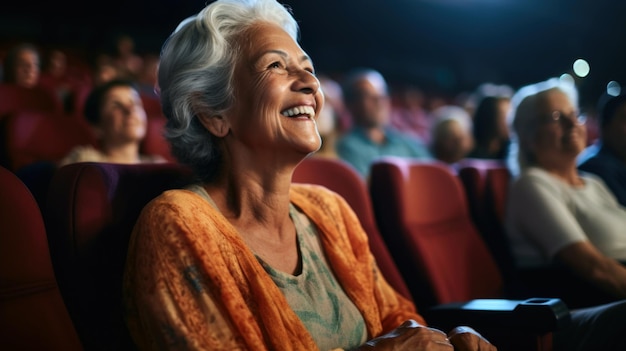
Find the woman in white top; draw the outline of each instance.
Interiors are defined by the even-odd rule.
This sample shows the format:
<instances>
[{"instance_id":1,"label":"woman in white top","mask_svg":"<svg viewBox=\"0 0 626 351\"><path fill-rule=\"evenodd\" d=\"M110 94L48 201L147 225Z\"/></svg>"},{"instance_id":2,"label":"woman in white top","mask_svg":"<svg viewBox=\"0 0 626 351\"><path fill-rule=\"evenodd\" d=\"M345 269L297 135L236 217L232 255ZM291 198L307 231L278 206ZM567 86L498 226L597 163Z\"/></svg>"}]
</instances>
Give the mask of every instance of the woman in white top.
<instances>
[{"instance_id":1,"label":"woman in white top","mask_svg":"<svg viewBox=\"0 0 626 351\"><path fill-rule=\"evenodd\" d=\"M506 220L506 228L510 238L513 252L519 265L527 267L546 265L554 262L564 265L596 286L619 299L626 298L626 239L626 208L621 206L602 180L595 176L577 171L576 158L586 145L586 129L578 114L576 89L569 83L554 79L520 89L513 98L511 113L517 146L517 164L521 173L513 182L509 191Z\"/></svg>"}]
</instances>

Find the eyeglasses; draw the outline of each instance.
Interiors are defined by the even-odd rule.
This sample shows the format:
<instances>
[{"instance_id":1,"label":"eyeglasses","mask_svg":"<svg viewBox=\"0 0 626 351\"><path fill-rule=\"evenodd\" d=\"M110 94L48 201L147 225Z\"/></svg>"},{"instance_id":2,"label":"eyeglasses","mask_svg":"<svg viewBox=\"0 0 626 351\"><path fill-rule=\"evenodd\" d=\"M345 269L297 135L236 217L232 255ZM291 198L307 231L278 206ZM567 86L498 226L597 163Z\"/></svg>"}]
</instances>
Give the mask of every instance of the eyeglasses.
<instances>
[{"instance_id":1,"label":"eyeglasses","mask_svg":"<svg viewBox=\"0 0 626 351\"><path fill-rule=\"evenodd\" d=\"M586 122L586 116L577 112L573 112L569 114L563 112L558 110L554 110L556 111L551 112L549 116L542 119L545 124L552 124L563 123L567 122L573 125L584 125Z\"/></svg>"}]
</instances>

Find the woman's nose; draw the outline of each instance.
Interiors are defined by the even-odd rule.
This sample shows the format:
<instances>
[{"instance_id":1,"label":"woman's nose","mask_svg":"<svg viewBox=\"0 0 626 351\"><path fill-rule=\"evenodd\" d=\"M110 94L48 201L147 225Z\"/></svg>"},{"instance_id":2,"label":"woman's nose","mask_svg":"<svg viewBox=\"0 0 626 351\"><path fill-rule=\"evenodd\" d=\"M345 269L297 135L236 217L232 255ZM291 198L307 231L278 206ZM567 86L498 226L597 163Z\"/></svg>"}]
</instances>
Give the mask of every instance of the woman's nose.
<instances>
[{"instance_id":1,"label":"woman's nose","mask_svg":"<svg viewBox=\"0 0 626 351\"><path fill-rule=\"evenodd\" d=\"M298 74L298 78L296 82L296 89L305 93L310 94L315 94L320 89L320 85L319 81L315 75L311 71L303 70Z\"/></svg>"}]
</instances>

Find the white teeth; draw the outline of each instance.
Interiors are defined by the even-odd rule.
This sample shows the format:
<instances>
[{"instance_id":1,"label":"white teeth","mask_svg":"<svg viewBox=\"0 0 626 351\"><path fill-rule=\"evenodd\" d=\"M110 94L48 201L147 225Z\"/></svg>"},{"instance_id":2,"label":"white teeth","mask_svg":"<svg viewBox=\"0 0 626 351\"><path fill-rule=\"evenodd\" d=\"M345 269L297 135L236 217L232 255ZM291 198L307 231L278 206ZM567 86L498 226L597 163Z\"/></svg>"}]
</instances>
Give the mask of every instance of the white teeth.
<instances>
[{"instance_id":1,"label":"white teeth","mask_svg":"<svg viewBox=\"0 0 626 351\"><path fill-rule=\"evenodd\" d=\"M287 117L291 117L299 115L308 115L308 118L313 119L315 115L315 112L312 106L299 106L284 111L283 110L282 115Z\"/></svg>"}]
</instances>

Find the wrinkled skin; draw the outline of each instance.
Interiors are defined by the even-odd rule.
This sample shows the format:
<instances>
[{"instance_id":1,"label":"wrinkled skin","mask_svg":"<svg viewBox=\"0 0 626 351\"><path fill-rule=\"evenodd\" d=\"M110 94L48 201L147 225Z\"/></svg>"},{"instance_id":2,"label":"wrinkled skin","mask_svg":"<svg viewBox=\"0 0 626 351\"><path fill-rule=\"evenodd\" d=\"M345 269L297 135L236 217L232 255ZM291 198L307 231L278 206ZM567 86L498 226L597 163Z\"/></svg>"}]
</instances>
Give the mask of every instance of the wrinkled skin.
<instances>
[{"instance_id":1,"label":"wrinkled skin","mask_svg":"<svg viewBox=\"0 0 626 351\"><path fill-rule=\"evenodd\" d=\"M463 326L455 328L446 335L443 331L433 328L426 327L410 319L392 331L386 334L373 339L357 349L358 351L375 350L388 350L399 351L403 350L420 351L456 350L459 351L497 351L496 347L490 343L472 328Z\"/></svg>"}]
</instances>

